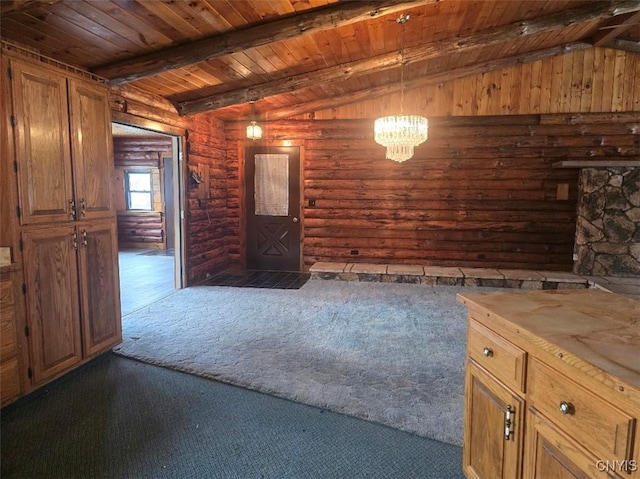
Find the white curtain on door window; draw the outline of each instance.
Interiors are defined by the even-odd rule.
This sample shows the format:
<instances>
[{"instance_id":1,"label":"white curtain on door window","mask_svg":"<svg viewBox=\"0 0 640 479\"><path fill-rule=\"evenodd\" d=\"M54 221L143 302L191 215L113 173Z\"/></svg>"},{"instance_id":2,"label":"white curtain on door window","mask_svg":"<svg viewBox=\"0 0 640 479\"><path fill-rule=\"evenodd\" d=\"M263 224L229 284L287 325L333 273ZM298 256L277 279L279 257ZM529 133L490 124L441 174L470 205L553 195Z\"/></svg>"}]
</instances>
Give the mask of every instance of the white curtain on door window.
<instances>
[{"instance_id":1,"label":"white curtain on door window","mask_svg":"<svg viewBox=\"0 0 640 479\"><path fill-rule=\"evenodd\" d=\"M254 192L255 204L255 215L274 216L288 216L289 212L289 163L287 154L256 154L254 158L255 160Z\"/></svg>"}]
</instances>

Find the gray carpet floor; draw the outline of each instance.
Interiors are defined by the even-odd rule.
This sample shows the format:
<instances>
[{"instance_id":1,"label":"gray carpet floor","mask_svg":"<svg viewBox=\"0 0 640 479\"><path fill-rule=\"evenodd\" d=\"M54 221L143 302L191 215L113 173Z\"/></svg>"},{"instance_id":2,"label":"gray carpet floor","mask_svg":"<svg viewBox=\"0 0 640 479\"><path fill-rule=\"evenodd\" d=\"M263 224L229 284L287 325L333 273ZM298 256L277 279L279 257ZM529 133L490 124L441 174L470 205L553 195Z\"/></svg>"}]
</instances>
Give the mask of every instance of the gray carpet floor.
<instances>
[{"instance_id":1,"label":"gray carpet floor","mask_svg":"<svg viewBox=\"0 0 640 479\"><path fill-rule=\"evenodd\" d=\"M1 477L37 479L140 478L303 479L382 478L462 479L460 448L358 419L198 377L107 354L49 386L3 409L1 421Z\"/></svg>"},{"instance_id":2,"label":"gray carpet floor","mask_svg":"<svg viewBox=\"0 0 640 479\"><path fill-rule=\"evenodd\" d=\"M454 299L457 292L471 289L458 287L311 280L298 290L279 290L201 286L185 289L123 318L123 344L116 349L117 353L147 362L191 373L376 422L426 437L458 445L462 443L466 309Z\"/></svg>"}]
</instances>

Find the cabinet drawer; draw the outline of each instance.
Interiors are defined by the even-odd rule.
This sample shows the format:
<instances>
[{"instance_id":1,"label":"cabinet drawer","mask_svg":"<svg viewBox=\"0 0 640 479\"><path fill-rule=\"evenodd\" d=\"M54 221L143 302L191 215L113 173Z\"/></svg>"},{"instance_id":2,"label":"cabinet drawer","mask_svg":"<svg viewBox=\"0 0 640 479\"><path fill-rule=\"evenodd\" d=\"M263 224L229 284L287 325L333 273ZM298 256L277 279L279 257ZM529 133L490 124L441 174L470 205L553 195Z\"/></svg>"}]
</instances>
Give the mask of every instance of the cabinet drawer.
<instances>
[{"instance_id":1,"label":"cabinet drawer","mask_svg":"<svg viewBox=\"0 0 640 479\"><path fill-rule=\"evenodd\" d=\"M598 458L623 461L631 458L633 447L633 431L635 424L635 419L601 398L545 365L534 359L530 365L528 383L530 405L545 416L561 430L588 449Z\"/></svg>"},{"instance_id":2,"label":"cabinet drawer","mask_svg":"<svg viewBox=\"0 0 640 479\"><path fill-rule=\"evenodd\" d=\"M526 356L525 352L476 321L470 319L467 341L467 348L468 356L489 371L506 385L516 391L524 392L524 371Z\"/></svg>"},{"instance_id":3,"label":"cabinet drawer","mask_svg":"<svg viewBox=\"0 0 640 479\"><path fill-rule=\"evenodd\" d=\"M2 406L15 399L20 395L20 390L19 371L17 358L5 362L0 365L0 404Z\"/></svg>"},{"instance_id":4,"label":"cabinet drawer","mask_svg":"<svg viewBox=\"0 0 640 479\"><path fill-rule=\"evenodd\" d=\"M15 320L15 311L3 311L2 317L0 321L0 360L4 361L5 359L9 359L17 354L17 340Z\"/></svg>"},{"instance_id":5,"label":"cabinet drawer","mask_svg":"<svg viewBox=\"0 0 640 479\"><path fill-rule=\"evenodd\" d=\"M17 352L17 345L15 308L13 294L13 283L10 281L0 281L0 360L4 360L13 357Z\"/></svg>"},{"instance_id":6,"label":"cabinet drawer","mask_svg":"<svg viewBox=\"0 0 640 479\"><path fill-rule=\"evenodd\" d=\"M3 316L6 310L13 307L14 303L13 290L13 284L11 280L2 280L0 283L0 311Z\"/></svg>"}]
</instances>

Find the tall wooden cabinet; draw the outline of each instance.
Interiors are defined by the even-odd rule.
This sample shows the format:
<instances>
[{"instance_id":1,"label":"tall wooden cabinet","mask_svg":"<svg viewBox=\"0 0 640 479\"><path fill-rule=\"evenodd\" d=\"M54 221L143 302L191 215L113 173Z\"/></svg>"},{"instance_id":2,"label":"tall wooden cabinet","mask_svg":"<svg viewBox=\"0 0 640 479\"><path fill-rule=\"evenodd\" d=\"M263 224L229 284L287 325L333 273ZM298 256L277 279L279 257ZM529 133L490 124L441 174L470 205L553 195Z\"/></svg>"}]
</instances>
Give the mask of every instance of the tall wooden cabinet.
<instances>
[{"instance_id":1,"label":"tall wooden cabinet","mask_svg":"<svg viewBox=\"0 0 640 479\"><path fill-rule=\"evenodd\" d=\"M485 479L508 478L513 479L640 478L640 301L601 291L561 291L462 293L457 297L469 307L465 404L465 425L463 459L463 471L468 478Z\"/></svg>"},{"instance_id":2,"label":"tall wooden cabinet","mask_svg":"<svg viewBox=\"0 0 640 479\"><path fill-rule=\"evenodd\" d=\"M108 90L105 85L69 72L13 55L2 60L11 84L12 125L15 155L14 168L19 200L16 209L21 237L26 311L25 343L29 346L26 393L121 342L121 329L116 220L111 191L114 171Z\"/></svg>"}]
</instances>

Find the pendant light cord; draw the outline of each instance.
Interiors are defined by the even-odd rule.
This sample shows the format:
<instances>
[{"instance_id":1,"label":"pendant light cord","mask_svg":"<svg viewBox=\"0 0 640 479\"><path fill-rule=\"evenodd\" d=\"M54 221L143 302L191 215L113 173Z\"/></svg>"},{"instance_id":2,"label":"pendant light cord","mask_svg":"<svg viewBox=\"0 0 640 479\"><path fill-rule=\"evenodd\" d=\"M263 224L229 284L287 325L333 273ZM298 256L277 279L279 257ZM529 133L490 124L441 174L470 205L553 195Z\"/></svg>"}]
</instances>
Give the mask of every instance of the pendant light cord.
<instances>
[{"instance_id":1,"label":"pendant light cord","mask_svg":"<svg viewBox=\"0 0 640 479\"><path fill-rule=\"evenodd\" d=\"M404 15L404 14L397 18L397 22L402 25L401 40L400 63L401 61L401 91L400 114L403 115L404 113L403 105L404 103L404 60L405 38L405 26L406 22L410 19L410 15Z\"/></svg>"}]
</instances>

